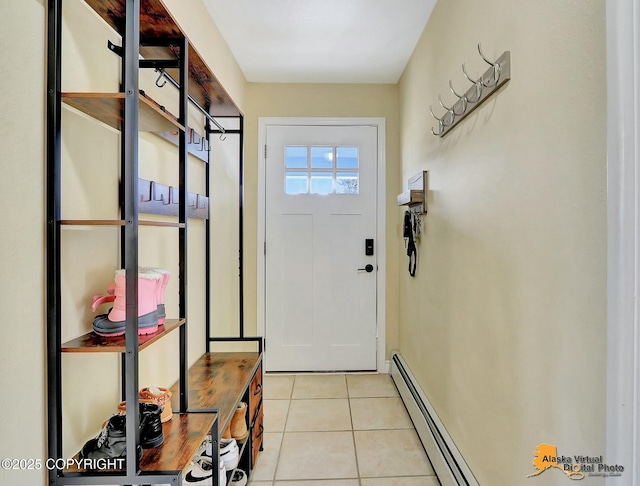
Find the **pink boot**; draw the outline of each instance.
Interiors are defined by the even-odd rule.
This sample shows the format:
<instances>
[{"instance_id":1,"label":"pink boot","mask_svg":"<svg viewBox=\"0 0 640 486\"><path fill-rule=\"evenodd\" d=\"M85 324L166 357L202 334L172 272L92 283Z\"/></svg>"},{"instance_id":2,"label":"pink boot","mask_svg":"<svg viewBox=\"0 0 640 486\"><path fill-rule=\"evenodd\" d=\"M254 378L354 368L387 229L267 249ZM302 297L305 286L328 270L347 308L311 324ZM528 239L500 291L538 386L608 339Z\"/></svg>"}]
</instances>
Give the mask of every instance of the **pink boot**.
<instances>
[{"instance_id":1,"label":"pink boot","mask_svg":"<svg viewBox=\"0 0 640 486\"><path fill-rule=\"evenodd\" d=\"M170 279L171 275L170 271L164 269L152 267L141 267L139 271L160 273L161 277L156 289L156 297L158 317L158 322L160 325L164 324L166 315L165 306L165 290Z\"/></svg>"},{"instance_id":2,"label":"pink boot","mask_svg":"<svg viewBox=\"0 0 640 486\"><path fill-rule=\"evenodd\" d=\"M94 333L103 336L119 336L124 334L126 329L126 283L125 270L116 270L114 295L110 295L94 298L93 307L94 311L101 303L113 301L113 307L108 313L96 316L93 323ZM156 288L163 275L153 272L139 273L138 280L138 335L150 334L158 331L158 321L156 297Z\"/></svg>"},{"instance_id":3,"label":"pink boot","mask_svg":"<svg viewBox=\"0 0 640 486\"><path fill-rule=\"evenodd\" d=\"M152 272L160 274L161 278L158 282L156 288L156 298L158 317L158 325L164 325L166 315L165 306L165 290L171 275L170 271L164 269L152 267L139 267L139 274ZM107 289L107 295L94 295L93 298L92 311L95 312L97 308L104 303L113 302L115 299L115 283L111 282Z\"/></svg>"}]
</instances>

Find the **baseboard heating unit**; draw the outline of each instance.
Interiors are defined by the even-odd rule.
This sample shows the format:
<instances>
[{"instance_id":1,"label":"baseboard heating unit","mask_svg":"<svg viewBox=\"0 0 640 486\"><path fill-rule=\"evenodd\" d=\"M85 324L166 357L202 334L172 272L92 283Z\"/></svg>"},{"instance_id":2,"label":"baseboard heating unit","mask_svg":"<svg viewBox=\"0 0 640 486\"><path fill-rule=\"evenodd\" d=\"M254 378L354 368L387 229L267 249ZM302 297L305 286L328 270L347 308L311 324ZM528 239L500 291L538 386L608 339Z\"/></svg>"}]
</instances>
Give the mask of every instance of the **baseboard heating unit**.
<instances>
[{"instance_id":1,"label":"baseboard heating unit","mask_svg":"<svg viewBox=\"0 0 640 486\"><path fill-rule=\"evenodd\" d=\"M391 375L413 422L417 432L442 486L480 486L476 480L441 422L402 357L399 353L393 353L390 366Z\"/></svg>"}]
</instances>

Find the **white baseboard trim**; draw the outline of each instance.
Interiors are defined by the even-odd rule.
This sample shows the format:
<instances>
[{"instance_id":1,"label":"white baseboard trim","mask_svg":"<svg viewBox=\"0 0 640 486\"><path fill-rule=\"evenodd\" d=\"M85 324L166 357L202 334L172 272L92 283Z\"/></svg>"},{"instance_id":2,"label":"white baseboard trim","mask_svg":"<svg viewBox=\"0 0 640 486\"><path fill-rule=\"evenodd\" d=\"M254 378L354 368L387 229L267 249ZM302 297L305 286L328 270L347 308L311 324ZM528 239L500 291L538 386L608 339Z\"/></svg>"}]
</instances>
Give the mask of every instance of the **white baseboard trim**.
<instances>
[{"instance_id":1,"label":"white baseboard trim","mask_svg":"<svg viewBox=\"0 0 640 486\"><path fill-rule=\"evenodd\" d=\"M399 353L393 353L391 360L391 369L390 373L413 422L417 432L442 486L480 486L475 478L423 392L402 357Z\"/></svg>"}]
</instances>

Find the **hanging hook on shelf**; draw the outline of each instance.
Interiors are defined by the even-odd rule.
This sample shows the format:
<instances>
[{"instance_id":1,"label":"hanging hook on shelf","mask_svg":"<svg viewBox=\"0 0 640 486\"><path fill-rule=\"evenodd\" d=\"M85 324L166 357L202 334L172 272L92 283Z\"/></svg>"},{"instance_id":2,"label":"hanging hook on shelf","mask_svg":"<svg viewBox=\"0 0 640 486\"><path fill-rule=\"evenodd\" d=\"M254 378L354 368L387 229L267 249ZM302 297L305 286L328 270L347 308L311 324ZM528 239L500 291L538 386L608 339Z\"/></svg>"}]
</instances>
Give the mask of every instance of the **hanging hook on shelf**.
<instances>
[{"instance_id":1,"label":"hanging hook on shelf","mask_svg":"<svg viewBox=\"0 0 640 486\"><path fill-rule=\"evenodd\" d=\"M445 126L449 126L453 124L455 120L456 115L453 109L453 107L447 107L443 102L441 98L440 94L438 94L438 99L439 103L446 111L445 115L443 115L442 120ZM450 121L448 124L445 120L445 118L448 113L450 116Z\"/></svg>"},{"instance_id":2,"label":"hanging hook on shelf","mask_svg":"<svg viewBox=\"0 0 640 486\"><path fill-rule=\"evenodd\" d=\"M432 126L431 131L431 133L436 136L441 136L443 133L444 127L443 129L442 122L439 122L439 132L435 132Z\"/></svg>"},{"instance_id":3,"label":"hanging hook on shelf","mask_svg":"<svg viewBox=\"0 0 640 486\"><path fill-rule=\"evenodd\" d=\"M225 132L226 131L222 130L219 137L219 140L222 142L226 140Z\"/></svg>"},{"instance_id":4,"label":"hanging hook on shelf","mask_svg":"<svg viewBox=\"0 0 640 486\"><path fill-rule=\"evenodd\" d=\"M440 122L442 122L442 119L437 117L434 113L432 109L432 107L430 104L429 109L430 113L434 119L435 119Z\"/></svg>"},{"instance_id":5,"label":"hanging hook on shelf","mask_svg":"<svg viewBox=\"0 0 640 486\"><path fill-rule=\"evenodd\" d=\"M433 128L431 128L431 132L433 135L440 136L443 134L444 128L444 124L442 119L437 117L433 112L432 107L433 106L429 106L429 110L433 118L438 121L439 127L439 132L436 133Z\"/></svg>"},{"instance_id":6,"label":"hanging hook on shelf","mask_svg":"<svg viewBox=\"0 0 640 486\"><path fill-rule=\"evenodd\" d=\"M495 86L498 84L500 77L500 64L498 63L489 61L483 53L481 47L481 43L478 43L478 51L483 60L488 64L493 67L493 81L491 84L485 83L483 77L480 78L480 80L485 87L490 88Z\"/></svg>"},{"instance_id":7,"label":"hanging hook on shelf","mask_svg":"<svg viewBox=\"0 0 640 486\"><path fill-rule=\"evenodd\" d=\"M476 95L475 99L470 99L468 95L466 97L468 102L473 103L477 103L480 99L482 95L483 84L481 76L478 80L473 80L467 73L465 64L463 62L462 67L463 73L468 80L475 85L476 91Z\"/></svg>"},{"instance_id":8,"label":"hanging hook on shelf","mask_svg":"<svg viewBox=\"0 0 640 486\"><path fill-rule=\"evenodd\" d=\"M162 68L156 69L157 70L155 71L160 73L157 79L156 80L155 84L160 88L164 87L167 83L167 82L166 78L162 84L160 84L160 81L164 78L165 74L165 70Z\"/></svg>"},{"instance_id":9,"label":"hanging hook on shelf","mask_svg":"<svg viewBox=\"0 0 640 486\"><path fill-rule=\"evenodd\" d=\"M439 93L437 97L439 102L439 103L447 112L451 112L452 110L452 108L445 106L441 98L441 96Z\"/></svg>"},{"instance_id":10,"label":"hanging hook on shelf","mask_svg":"<svg viewBox=\"0 0 640 486\"><path fill-rule=\"evenodd\" d=\"M462 100L462 109L460 113L453 113L457 116L460 116L466 112L468 102L466 94L462 95L459 95L455 90L452 85L452 81L450 80L449 79L449 84L450 90L458 99ZM455 103L454 106L455 108Z\"/></svg>"}]
</instances>

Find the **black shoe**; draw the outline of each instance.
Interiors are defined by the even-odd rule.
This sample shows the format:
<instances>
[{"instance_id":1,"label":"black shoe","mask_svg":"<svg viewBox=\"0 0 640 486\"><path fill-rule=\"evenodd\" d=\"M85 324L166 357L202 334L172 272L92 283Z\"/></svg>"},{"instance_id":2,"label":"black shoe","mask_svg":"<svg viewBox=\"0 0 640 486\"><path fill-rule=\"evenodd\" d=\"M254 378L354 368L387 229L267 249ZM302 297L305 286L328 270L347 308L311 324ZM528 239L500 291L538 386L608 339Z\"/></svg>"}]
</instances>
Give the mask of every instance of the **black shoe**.
<instances>
[{"instance_id":1,"label":"black shoe","mask_svg":"<svg viewBox=\"0 0 640 486\"><path fill-rule=\"evenodd\" d=\"M105 426L97 437L88 441L83 447L79 454L80 459L108 459L119 458L126 459L126 416L115 415L108 420ZM142 459L142 449L138 446L138 458Z\"/></svg>"},{"instance_id":2,"label":"black shoe","mask_svg":"<svg viewBox=\"0 0 640 486\"><path fill-rule=\"evenodd\" d=\"M158 447L164 442L164 436L161 421L161 416L162 408L158 405L154 403L139 402L140 420L140 443L141 447L146 449Z\"/></svg>"}]
</instances>

